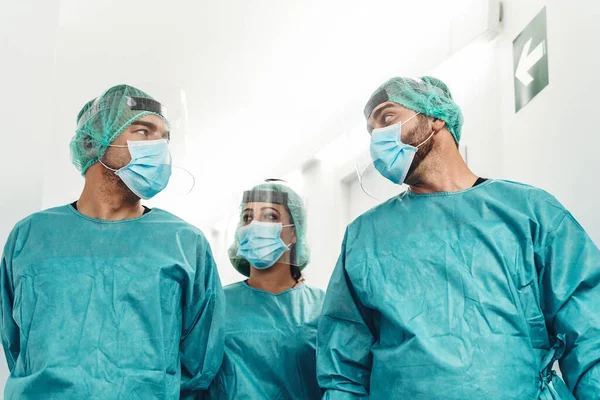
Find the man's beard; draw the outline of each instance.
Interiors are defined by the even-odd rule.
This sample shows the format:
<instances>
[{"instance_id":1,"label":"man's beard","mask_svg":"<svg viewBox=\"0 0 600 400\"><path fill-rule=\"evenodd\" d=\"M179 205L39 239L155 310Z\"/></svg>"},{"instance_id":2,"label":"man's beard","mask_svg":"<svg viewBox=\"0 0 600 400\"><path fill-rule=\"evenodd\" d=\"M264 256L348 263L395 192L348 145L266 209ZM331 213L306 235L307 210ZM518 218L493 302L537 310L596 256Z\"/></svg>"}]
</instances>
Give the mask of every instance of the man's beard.
<instances>
[{"instance_id":1,"label":"man's beard","mask_svg":"<svg viewBox=\"0 0 600 400\"><path fill-rule=\"evenodd\" d=\"M116 173L108 169L104 168L103 174L103 178L108 182L114 185L112 188L116 190L109 190L103 191L103 195L109 197L116 196L114 195L120 196L128 202L133 202L139 200L139 197L133 193Z\"/></svg>"},{"instance_id":2,"label":"man's beard","mask_svg":"<svg viewBox=\"0 0 600 400\"><path fill-rule=\"evenodd\" d=\"M422 145L415 154L410 168L407 174L405 181L410 181L411 176L418 168L432 150L434 145L434 138L429 136L433 134L432 132L429 127L426 119L419 119L419 123L408 136L420 140L412 145L418 145L427 139L427 142Z\"/></svg>"}]
</instances>

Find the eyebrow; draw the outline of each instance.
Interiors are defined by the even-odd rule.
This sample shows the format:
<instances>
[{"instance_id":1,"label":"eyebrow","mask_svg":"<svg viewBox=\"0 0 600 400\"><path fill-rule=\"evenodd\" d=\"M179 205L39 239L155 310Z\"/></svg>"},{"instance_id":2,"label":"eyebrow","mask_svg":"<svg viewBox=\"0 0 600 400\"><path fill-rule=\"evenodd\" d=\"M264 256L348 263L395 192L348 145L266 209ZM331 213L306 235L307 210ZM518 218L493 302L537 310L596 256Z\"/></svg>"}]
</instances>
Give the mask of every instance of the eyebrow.
<instances>
[{"instance_id":1,"label":"eyebrow","mask_svg":"<svg viewBox=\"0 0 600 400\"><path fill-rule=\"evenodd\" d=\"M146 121L142 121L138 120L131 124L131 126L135 126L137 125L146 127L153 130L158 130L158 129L157 125L151 122Z\"/></svg>"},{"instance_id":2,"label":"eyebrow","mask_svg":"<svg viewBox=\"0 0 600 400\"><path fill-rule=\"evenodd\" d=\"M270 209L274 211L279 215L281 215L281 213L276 209L272 207L265 207L261 208L261 211L263 211L267 209Z\"/></svg>"},{"instance_id":3,"label":"eyebrow","mask_svg":"<svg viewBox=\"0 0 600 400\"><path fill-rule=\"evenodd\" d=\"M282 214L276 209L275 208L266 206L261 208L261 211L268 209L270 209L276 212L280 215ZM243 213L247 211L255 211L252 208L248 207L241 212Z\"/></svg>"}]
</instances>

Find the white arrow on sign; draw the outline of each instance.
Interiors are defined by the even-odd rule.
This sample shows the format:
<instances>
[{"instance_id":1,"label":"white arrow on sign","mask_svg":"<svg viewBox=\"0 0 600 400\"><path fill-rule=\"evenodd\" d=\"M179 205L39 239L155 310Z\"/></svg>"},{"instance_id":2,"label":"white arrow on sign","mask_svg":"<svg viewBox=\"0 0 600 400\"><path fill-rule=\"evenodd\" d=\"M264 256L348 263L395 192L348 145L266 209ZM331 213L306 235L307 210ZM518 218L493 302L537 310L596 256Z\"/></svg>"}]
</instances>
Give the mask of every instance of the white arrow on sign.
<instances>
[{"instance_id":1,"label":"white arrow on sign","mask_svg":"<svg viewBox=\"0 0 600 400\"><path fill-rule=\"evenodd\" d=\"M522 50L516 71L515 76L523 85L528 86L534 79L529 73L529 71L535 64L541 60L544 55L545 51L545 41L543 41L530 53L529 51L531 46L532 38L530 38L526 43Z\"/></svg>"}]
</instances>

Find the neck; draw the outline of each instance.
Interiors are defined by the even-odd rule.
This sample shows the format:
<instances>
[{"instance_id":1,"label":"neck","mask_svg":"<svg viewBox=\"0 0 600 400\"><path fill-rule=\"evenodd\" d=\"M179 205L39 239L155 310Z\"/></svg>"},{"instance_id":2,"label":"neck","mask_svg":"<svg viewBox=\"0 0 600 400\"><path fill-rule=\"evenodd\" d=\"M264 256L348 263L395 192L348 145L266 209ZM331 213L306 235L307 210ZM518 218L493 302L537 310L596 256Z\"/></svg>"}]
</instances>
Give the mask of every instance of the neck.
<instances>
[{"instance_id":1,"label":"neck","mask_svg":"<svg viewBox=\"0 0 600 400\"><path fill-rule=\"evenodd\" d=\"M108 179L102 175L104 171L94 168L99 164L96 164L87 171L85 185L82 193L77 203L77 208L80 213L94 219L109 220L121 220L140 217L143 213L144 209L139 198L123 187L118 177Z\"/></svg>"},{"instance_id":2,"label":"neck","mask_svg":"<svg viewBox=\"0 0 600 400\"><path fill-rule=\"evenodd\" d=\"M430 165L423 165L423 171L414 171L419 173L414 182L409 183L411 192L417 194L421 194L445 192L456 192L465 190L473 187L478 178L466 165L454 143L446 143L447 149L442 149L436 154L431 154Z\"/></svg>"},{"instance_id":3,"label":"neck","mask_svg":"<svg viewBox=\"0 0 600 400\"><path fill-rule=\"evenodd\" d=\"M250 275L247 284L254 288L273 293L280 293L288 290L298 284L291 276L289 264L277 263L268 269L257 269L251 266Z\"/></svg>"}]
</instances>

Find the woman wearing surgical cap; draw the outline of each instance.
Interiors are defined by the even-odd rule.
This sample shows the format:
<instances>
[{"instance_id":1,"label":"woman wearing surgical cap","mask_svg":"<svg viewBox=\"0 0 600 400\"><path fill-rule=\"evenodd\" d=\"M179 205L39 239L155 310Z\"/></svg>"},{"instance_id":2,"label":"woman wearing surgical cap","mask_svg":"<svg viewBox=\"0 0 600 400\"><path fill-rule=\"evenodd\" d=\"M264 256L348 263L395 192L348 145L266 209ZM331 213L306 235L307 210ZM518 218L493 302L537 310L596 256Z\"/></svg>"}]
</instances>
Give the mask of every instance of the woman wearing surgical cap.
<instances>
[{"instance_id":1,"label":"woman wearing surgical cap","mask_svg":"<svg viewBox=\"0 0 600 400\"><path fill-rule=\"evenodd\" d=\"M321 394L316 377L316 337L317 319L320 314L324 292L305 284L301 272L309 263L309 252L306 240L306 209L301 197L281 181L270 180L245 192L242 200L240 220L234 242L229 251L230 259L235 269L246 276L247 280L230 285L225 288L227 307L225 336L226 352L222 366L210 389L209 399L320 399Z\"/></svg>"}]
</instances>

